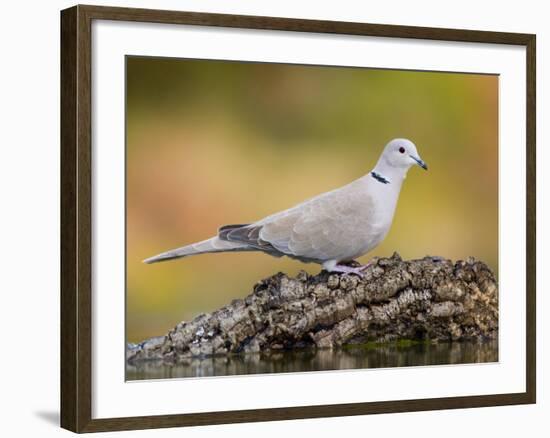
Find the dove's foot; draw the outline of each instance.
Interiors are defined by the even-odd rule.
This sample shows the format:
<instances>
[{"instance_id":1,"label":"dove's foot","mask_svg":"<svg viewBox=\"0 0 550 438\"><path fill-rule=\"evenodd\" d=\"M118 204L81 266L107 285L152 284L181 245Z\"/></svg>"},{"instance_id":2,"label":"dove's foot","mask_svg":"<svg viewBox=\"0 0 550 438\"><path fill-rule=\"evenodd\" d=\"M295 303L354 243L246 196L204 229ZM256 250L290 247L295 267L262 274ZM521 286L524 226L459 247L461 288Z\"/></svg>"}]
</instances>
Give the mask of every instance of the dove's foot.
<instances>
[{"instance_id":1,"label":"dove's foot","mask_svg":"<svg viewBox=\"0 0 550 438\"><path fill-rule=\"evenodd\" d=\"M355 266L349 266L341 264L337 264L333 267L331 268L329 272L335 272L353 274L357 275L361 278L364 278L364 272L371 264L370 262L365 265Z\"/></svg>"}]
</instances>

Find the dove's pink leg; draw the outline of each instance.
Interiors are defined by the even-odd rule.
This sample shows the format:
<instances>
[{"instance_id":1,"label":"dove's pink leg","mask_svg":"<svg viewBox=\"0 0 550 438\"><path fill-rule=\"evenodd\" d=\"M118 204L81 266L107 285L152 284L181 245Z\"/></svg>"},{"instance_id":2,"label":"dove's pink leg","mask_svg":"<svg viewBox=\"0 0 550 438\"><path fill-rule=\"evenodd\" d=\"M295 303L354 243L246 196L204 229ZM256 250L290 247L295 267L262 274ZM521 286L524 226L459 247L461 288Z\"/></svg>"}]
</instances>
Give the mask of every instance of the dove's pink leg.
<instances>
[{"instance_id":1,"label":"dove's pink leg","mask_svg":"<svg viewBox=\"0 0 550 438\"><path fill-rule=\"evenodd\" d=\"M357 275L362 278L364 277L364 273L363 272L370 266L372 262L367 263L367 264L355 267L348 266L346 265L337 264L329 271L332 272L336 272L353 274Z\"/></svg>"}]
</instances>

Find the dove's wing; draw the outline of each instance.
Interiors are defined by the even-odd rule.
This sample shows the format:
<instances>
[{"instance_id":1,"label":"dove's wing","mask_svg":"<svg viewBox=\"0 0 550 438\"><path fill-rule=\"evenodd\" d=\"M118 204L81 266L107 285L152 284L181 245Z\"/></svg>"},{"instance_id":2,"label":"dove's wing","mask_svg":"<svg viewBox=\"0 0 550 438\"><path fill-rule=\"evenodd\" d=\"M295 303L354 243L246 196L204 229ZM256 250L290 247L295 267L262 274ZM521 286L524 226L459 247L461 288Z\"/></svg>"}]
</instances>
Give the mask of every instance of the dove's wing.
<instances>
[{"instance_id":1,"label":"dove's wing","mask_svg":"<svg viewBox=\"0 0 550 438\"><path fill-rule=\"evenodd\" d=\"M361 255L369 249L370 242L377 239L377 226L374 205L363 180L358 180L348 185L314 198L286 211L273 215L253 224L230 230L222 237L234 242L246 243L266 252L283 254L304 260L321 262L329 260L347 260Z\"/></svg>"}]
</instances>

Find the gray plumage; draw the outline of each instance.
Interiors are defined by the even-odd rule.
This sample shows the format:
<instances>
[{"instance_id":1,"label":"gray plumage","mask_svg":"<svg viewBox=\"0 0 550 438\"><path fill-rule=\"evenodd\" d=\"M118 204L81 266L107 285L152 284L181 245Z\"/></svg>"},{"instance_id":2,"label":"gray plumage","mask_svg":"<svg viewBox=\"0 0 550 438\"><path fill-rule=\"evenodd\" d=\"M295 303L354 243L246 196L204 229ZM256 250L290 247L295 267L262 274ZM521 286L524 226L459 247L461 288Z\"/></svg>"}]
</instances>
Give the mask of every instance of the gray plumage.
<instances>
[{"instance_id":1,"label":"gray plumage","mask_svg":"<svg viewBox=\"0 0 550 438\"><path fill-rule=\"evenodd\" d=\"M321 264L329 271L338 271L338 264L352 260L365 254L373 249L384 239L391 225L401 185L410 166L416 164L427 169L425 164L419 157L414 144L407 139L395 139L388 143L372 172L342 187L312 198L289 209L272 215L253 223L221 226L217 235L206 240L163 253L145 260L144 263L152 263L206 253L237 251L260 251L276 257L286 256L305 262L313 262Z\"/></svg>"}]
</instances>

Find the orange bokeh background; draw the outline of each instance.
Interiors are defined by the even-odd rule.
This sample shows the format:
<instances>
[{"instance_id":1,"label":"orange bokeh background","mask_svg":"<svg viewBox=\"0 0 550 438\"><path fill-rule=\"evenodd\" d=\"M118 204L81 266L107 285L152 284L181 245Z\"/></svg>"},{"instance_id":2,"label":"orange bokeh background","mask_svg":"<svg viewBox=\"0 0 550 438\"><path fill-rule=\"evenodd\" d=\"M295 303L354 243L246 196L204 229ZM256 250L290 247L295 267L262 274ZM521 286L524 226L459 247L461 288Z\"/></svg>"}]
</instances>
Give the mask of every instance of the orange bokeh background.
<instances>
[{"instance_id":1,"label":"orange bokeh background","mask_svg":"<svg viewBox=\"0 0 550 438\"><path fill-rule=\"evenodd\" d=\"M284 258L278 259L259 253L210 254L147 266L141 260L163 251L208 238L223 224L252 222L315 195L336 188L370 171L386 142L396 137L406 137L415 142L430 171L412 168L402 189L393 225L384 243L360 260L364 262L374 256L390 256L395 250L407 259L436 254L458 260L471 256L484 260L498 273L498 76L485 75L233 62L127 57L127 341L134 342L166 332L178 322L215 309L250 292L256 281L282 270L292 275L303 269L315 274L320 268Z\"/></svg>"}]
</instances>

